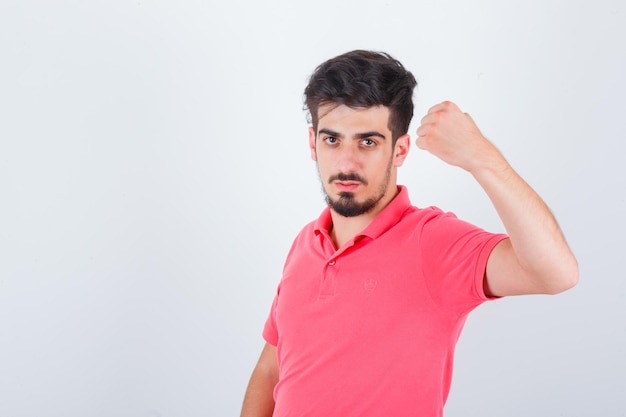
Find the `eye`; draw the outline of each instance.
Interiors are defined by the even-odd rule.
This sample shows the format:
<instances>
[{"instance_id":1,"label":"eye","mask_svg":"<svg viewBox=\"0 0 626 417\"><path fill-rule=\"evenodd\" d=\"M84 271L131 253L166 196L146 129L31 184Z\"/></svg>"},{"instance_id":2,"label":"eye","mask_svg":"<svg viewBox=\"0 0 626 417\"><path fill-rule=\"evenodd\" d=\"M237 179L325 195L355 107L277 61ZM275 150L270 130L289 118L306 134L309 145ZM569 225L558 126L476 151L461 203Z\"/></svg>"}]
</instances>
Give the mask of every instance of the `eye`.
<instances>
[{"instance_id":1,"label":"eye","mask_svg":"<svg viewBox=\"0 0 626 417\"><path fill-rule=\"evenodd\" d=\"M328 144L332 145L337 143L338 141L336 137L329 136L325 138L322 140Z\"/></svg>"},{"instance_id":2,"label":"eye","mask_svg":"<svg viewBox=\"0 0 626 417\"><path fill-rule=\"evenodd\" d=\"M367 138L366 138L362 140L362 144L366 147L373 147L377 144L376 143L373 139Z\"/></svg>"}]
</instances>

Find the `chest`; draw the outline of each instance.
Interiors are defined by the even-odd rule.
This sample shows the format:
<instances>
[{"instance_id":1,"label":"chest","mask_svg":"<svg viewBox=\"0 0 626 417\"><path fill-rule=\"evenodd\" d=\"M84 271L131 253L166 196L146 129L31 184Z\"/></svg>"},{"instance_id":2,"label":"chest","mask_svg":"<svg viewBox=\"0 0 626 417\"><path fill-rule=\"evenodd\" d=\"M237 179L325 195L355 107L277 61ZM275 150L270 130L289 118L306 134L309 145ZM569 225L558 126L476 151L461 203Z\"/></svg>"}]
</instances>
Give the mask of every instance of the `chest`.
<instances>
[{"instance_id":1,"label":"chest","mask_svg":"<svg viewBox=\"0 0 626 417\"><path fill-rule=\"evenodd\" d=\"M338 256L320 251L303 251L292 257L285 267L276 314L279 339L288 344L292 342L307 346L338 341L347 338L361 340L365 343L374 337L403 338L410 334L432 340L449 321L448 315L432 300L422 272L420 255L416 248L407 243L401 250L389 251L375 244L355 248Z\"/></svg>"}]
</instances>

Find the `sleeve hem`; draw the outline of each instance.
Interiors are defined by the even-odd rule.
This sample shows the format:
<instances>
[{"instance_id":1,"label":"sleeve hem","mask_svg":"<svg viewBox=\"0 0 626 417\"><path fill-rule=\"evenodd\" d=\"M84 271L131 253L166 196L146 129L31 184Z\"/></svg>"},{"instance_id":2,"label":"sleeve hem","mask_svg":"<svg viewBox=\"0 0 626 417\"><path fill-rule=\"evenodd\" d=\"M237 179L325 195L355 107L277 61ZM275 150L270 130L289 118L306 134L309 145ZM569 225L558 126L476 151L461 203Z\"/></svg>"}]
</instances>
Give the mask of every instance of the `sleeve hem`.
<instances>
[{"instance_id":1,"label":"sleeve hem","mask_svg":"<svg viewBox=\"0 0 626 417\"><path fill-rule=\"evenodd\" d=\"M486 295L484 289L484 282L487 264L487 263L492 252L496 245L509 237L503 234L498 234L491 237L483 246L477 260L474 281L474 286L477 296L484 301L496 300L503 297L494 296L492 297Z\"/></svg>"}]
</instances>

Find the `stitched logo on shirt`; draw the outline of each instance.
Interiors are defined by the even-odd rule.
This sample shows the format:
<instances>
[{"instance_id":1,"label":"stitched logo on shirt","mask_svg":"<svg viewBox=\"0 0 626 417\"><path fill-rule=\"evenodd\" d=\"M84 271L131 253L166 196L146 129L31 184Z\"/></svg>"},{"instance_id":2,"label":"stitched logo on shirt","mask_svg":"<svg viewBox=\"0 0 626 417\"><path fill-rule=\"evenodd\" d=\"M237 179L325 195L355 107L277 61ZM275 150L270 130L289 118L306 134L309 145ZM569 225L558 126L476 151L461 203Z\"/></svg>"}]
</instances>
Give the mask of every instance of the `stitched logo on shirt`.
<instances>
[{"instance_id":1,"label":"stitched logo on shirt","mask_svg":"<svg viewBox=\"0 0 626 417\"><path fill-rule=\"evenodd\" d=\"M375 288L377 285L377 280L376 280L372 278L368 278L363 280L363 284L364 288L367 292L372 292Z\"/></svg>"}]
</instances>

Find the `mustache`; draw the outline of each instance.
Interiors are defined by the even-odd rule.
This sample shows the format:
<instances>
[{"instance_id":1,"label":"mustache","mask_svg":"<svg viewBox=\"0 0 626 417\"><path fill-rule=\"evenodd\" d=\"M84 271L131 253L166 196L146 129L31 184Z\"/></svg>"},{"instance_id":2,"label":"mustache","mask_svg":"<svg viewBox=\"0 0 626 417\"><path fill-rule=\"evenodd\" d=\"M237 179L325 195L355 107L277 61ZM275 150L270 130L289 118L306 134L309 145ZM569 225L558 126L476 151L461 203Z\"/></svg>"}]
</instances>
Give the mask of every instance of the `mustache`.
<instances>
[{"instance_id":1,"label":"mustache","mask_svg":"<svg viewBox=\"0 0 626 417\"><path fill-rule=\"evenodd\" d=\"M365 185L367 185L367 181L362 177L358 174L354 173L339 173L334 175L330 176L328 182L330 183L334 181L349 181L360 182Z\"/></svg>"}]
</instances>

